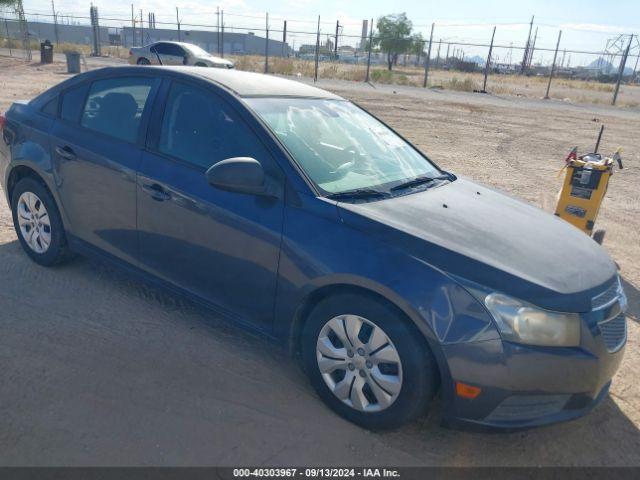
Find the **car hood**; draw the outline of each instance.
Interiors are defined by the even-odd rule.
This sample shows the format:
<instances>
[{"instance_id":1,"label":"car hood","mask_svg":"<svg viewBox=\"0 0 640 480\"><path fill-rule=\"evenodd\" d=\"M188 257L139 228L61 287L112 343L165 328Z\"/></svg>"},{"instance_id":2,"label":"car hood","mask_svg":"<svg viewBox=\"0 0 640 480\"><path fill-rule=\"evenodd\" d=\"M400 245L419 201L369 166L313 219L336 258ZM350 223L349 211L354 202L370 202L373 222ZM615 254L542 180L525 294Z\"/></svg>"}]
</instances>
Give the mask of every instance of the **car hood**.
<instances>
[{"instance_id":1,"label":"car hood","mask_svg":"<svg viewBox=\"0 0 640 480\"><path fill-rule=\"evenodd\" d=\"M616 266L604 249L584 233L561 219L519 200L465 179L458 179L427 190L391 198L364 203L338 203L343 221L349 225L379 237L389 245L401 248L417 258L469 285L476 284L488 290L500 291L545 308L561 311L587 311L591 309L591 299L615 279Z\"/></svg>"}]
</instances>

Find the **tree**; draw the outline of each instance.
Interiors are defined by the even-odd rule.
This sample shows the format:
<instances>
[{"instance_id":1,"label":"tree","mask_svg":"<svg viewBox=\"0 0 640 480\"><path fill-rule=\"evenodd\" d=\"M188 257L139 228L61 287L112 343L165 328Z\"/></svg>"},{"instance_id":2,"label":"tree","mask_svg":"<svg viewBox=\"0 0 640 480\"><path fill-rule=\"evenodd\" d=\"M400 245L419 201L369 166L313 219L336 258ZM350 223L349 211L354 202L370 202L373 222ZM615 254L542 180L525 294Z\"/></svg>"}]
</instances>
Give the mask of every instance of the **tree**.
<instances>
[{"instance_id":1,"label":"tree","mask_svg":"<svg viewBox=\"0 0 640 480\"><path fill-rule=\"evenodd\" d=\"M426 42L421 33L418 32L412 36L411 43L410 53L414 54L416 57L416 66L420 65L420 59L424 52Z\"/></svg>"},{"instance_id":2,"label":"tree","mask_svg":"<svg viewBox=\"0 0 640 480\"><path fill-rule=\"evenodd\" d=\"M377 26L378 34L374 41L387 56L388 70L392 70L393 65L396 64L399 54L410 51L413 43L411 37L412 23L407 17L405 12L398 14L392 14L381 17L377 20Z\"/></svg>"},{"instance_id":3,"label":"tree","mask_svg":"<svg viewBox=\"0 0 640 480\"><path fill-rule=\"evenodd\" d=\"M15 7L17 3L17 0L0 0L0 7Z\"/></svg>"}]
</instances>

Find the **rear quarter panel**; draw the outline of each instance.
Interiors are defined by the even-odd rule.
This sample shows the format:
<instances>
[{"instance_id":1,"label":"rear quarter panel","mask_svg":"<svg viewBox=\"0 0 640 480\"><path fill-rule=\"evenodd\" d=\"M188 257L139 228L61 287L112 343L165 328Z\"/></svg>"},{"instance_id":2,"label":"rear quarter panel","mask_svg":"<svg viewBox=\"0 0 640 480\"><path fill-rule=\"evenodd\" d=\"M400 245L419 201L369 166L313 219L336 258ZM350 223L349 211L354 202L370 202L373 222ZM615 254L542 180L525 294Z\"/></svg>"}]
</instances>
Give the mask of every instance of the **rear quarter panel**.
<instances>
[{"instance_id":1,"label":"rear quarter panel","mask_svg":"<svg viewBox=\"0 0 640 480\"><path fill-rule=\"evenodd\" d=\"M53 179L49 137L49 132L53 124L53 119L34 110L31 105L24 103L14 103L7 113L7 125L3 132L3 138L0 144L0 171L3 181L3 187L9 204L10 200L7 186L11 172L16 166L24 165L36 171L42 178L55 197L55 183Z\"/></svg>"}]
</instances>

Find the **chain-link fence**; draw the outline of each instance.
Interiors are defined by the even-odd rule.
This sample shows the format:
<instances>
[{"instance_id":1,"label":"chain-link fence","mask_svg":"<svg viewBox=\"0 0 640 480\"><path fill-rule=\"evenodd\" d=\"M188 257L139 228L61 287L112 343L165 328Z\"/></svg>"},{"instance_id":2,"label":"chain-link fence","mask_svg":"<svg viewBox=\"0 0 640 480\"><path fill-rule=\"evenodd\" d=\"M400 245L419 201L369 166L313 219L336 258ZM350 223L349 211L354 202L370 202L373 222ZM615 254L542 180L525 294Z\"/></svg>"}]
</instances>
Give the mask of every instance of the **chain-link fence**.
<instances>
[{"instance_id":1,"label":"chain-link fence","mask_svg":"<svg viewBox=\"0 0 640 480\"><path fill-rule=\"evenodd\" d=\"M420 35L389 38L378 32L372 19L359 22L289 19L228 13L218 10L206 16L182 13L178 7L170 14L161 15L132 8L130 13L104 14L92 5L86 12L62 13L28 12L0 12L0 53L30 59L30 50L39 50L41 41L50 40L55 46L55 51L76 50L88 55L114 57L124 61L129 58L129 48L161 41L180 41L195 44L212 54L233 60L238 69L302 77L381 83L544 98L568 99L580 103L616 103L633 107L640 106L639 72L640 42L635 34L570 29L563 32L556 26L530 22L489 25L430 23L413 26ZM574 47L593 44L593 49ZM520 43L512 40L522 34Z\"/></svg>"}]
</instances>

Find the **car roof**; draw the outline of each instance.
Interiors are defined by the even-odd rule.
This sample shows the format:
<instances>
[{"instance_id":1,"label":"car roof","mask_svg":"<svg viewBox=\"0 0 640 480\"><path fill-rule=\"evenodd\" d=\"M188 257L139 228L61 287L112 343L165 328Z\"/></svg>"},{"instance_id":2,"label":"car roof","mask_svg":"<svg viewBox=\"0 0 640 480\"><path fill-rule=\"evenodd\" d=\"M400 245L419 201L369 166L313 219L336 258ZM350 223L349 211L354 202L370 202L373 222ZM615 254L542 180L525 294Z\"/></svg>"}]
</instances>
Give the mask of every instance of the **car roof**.
<instances>
[{"instance_id":1,"label":"car roof","mask_svg":"<svg viewBox=\"0 0 640 480\"><path fill-rule=\"evenodd\" d=\"M242 97L292 97L315 98L343 100L342 98L332 93L303 83L275 76L235 70L231 69L196 67L182 66L155 66L151 67L134 67L138 68L162 69L207 79L224 87Z\"/></svg>"}]
</instances>

